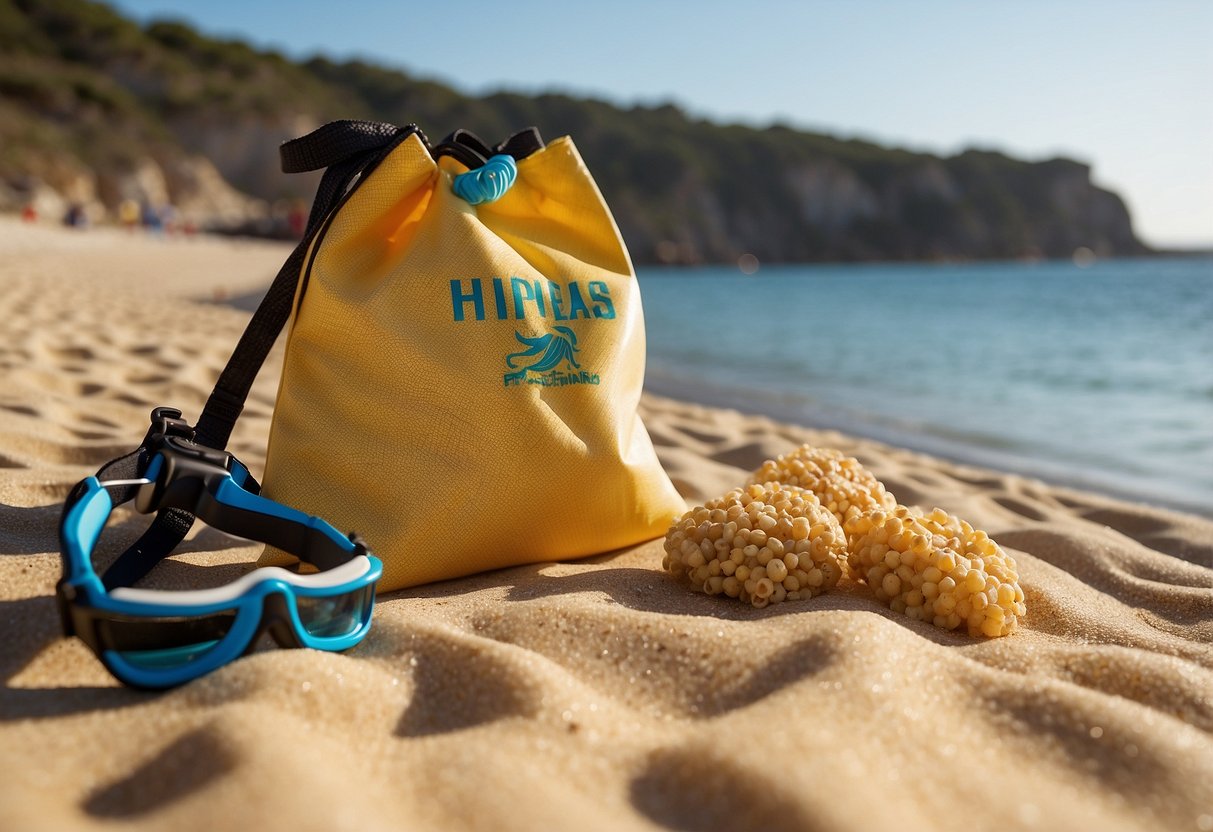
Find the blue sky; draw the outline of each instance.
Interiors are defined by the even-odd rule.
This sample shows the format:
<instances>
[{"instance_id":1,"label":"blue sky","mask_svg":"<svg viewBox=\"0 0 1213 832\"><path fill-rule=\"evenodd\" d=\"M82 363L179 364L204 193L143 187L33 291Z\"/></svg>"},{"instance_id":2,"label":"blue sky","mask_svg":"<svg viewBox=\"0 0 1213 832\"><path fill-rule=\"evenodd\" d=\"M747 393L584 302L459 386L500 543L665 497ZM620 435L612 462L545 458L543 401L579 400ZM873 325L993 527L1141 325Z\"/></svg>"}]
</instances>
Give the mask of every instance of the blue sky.
<instances>
[{"instance_id":1,"label":"blue sky","mask_svg":"<svg viewBox=\"0 0 1213 832\"><path fill-rule=\"evenodd\" d=\"M277 3L238 0L117 0L113 5L141 20L167 16L190 21L208 33L234 36L299 57L321 52L336 58L358 56L449 82L466 92L560 90L626 102L674 101L695 114L761 125L776 121L945 154L969 146L996 148L1030 159L1067 154L1093 164L1095 180L1127 198L1139 234L1155 245L1213 245L1213 2L1206 0L1021 0L1017 2L846 0L787 2L768 0L677 2L618 0L604 4L513 2L410 3L405 0L305 0Z\"/></svg>"}]
</instances>

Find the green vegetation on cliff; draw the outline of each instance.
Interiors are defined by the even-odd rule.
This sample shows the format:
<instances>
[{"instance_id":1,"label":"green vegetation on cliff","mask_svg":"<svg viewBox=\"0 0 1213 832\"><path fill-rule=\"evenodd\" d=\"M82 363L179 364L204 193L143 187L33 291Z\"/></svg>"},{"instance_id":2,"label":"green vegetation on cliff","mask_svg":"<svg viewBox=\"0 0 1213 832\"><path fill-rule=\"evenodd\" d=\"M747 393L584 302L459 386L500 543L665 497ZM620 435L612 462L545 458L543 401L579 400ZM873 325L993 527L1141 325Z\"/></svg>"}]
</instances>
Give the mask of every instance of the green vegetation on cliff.
<instances>
[{"instance_id":1,"label":"green vegetation on cliff","mask_svg":"<svg viewBox=\"0 0 1213 832\"><path fill-rule=\"evenodd\" d=\"M1143 253L1120 197L1092 185L1087 166L1064 158L1031 163L976 149L945 158L776 126L763 129L697 120L674 106L622 108L606 102L550 94L527 96L505 92L475 98L438 83L359 61L335 62L321 56L301 63L237 42L207 37L175 21L140 26L103 5L85 0L0 0L0 187L28 189L40 183L63 191L73 187L110 208L143 186L127 175L151 161L162 167L193 156L209 157L227 182L246 194L265 199L302 195L313 180L285 177L276 171L276 143L332 118L366 118L419 125L434 139L463 126L495 141L524 126L537 125L545 136L572 135L609 201L637 261L728 261L747 251L766 261L1068 256L1080 245L1108 255ZM169 176L168 193L187 186Z\"/></svg>"}]
</instances>

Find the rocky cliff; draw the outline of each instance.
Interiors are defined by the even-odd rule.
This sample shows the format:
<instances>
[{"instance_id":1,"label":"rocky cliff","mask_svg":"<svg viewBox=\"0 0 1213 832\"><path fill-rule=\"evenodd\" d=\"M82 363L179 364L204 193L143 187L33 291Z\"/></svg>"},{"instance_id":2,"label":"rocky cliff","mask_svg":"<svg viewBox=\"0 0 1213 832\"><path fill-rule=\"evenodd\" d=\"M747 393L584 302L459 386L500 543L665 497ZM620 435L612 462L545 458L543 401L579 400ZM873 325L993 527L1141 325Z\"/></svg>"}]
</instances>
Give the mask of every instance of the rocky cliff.
<instances>
[{"instance_id":1,"label":"rocky cliff","mask_svg":"<svg viewBox=\"0 0 1213 832\"><path fill-rule=\"evenodd\" d=\"M635 259L640 262L726 262L749 252L764 261L1066 257L1081 246L1105 256L1144 254L1121 198L1092 184L1088 166L1064 158L1031 163L975 149L946 158L774 126L766 130L694 120L673 106L623 109L604 102L556 95L470 97L439 84L360 62L335 63L320 57L301 64L236 42L207 38L178 23L133 24L105 6L85 0L0 0L0 208L15 209L30 201L55 214L70 202L83 203L97 218L112 217L123 201L173 205L179 215L215 229L265 229L274 203L307 196L316 178L283 176L277 169L277 144L332 118L359 117L420 124L434 139L463 126L496 140L524 126L537 125L546 136L572 134L614 211Z\"/></svg>"}]
</instances>

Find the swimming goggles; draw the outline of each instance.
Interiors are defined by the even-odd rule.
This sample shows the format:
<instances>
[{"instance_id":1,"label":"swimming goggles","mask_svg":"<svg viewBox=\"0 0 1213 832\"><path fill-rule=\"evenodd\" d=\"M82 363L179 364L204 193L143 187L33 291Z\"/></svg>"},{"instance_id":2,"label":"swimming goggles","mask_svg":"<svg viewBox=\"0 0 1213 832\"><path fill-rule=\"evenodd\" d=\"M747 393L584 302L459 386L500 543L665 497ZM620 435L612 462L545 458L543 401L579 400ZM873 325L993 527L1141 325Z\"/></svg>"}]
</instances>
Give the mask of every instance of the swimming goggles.
<instances>
[{"instance_id":1,"label":"swimming goggles","mask_svg":"<svg viewBox=\"0 0 1213 832\"><path fill-rule=\"evenodd\" d=\"M194 432L172 408L157 408L152 414L152 426L138 451L112 462L74 487L65 504L59 529L64 573L55 590L66 636L78 635L118 680L136 687L156 689L173 687L203 675L251 651L261 635L268 632L280 646L340 651L360 643L370 628L376 582L382 574L382 564L355 535L344 536L326 522L259 496L259 485L232 454L194 443ZM121 556L101 578L93 569L91 553L114 507L130 500L141 513L184 510L222 531L279 547L320 570L306 575L277 567L259 568L226 585L208 589L173 591L134 588L129 586L155 566L137 544Z\"/></svg>"}]
</instances>

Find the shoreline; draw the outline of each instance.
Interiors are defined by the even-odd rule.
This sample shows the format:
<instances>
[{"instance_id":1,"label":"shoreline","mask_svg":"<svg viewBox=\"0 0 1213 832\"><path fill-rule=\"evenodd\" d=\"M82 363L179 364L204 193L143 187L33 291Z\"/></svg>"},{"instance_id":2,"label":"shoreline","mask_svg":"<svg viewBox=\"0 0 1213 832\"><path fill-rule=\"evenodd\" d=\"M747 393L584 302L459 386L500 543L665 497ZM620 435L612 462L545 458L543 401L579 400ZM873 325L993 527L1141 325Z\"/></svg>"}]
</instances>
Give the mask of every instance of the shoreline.
<instances>
[{"instance_id":1,"label":"shoreline","mask_svg":"<svg viewBox=\"0 0 1213 832\"><path fill-rule=\"evenodd\" d=\"M1038 480L1048 485L1088 492L1151 508L1173 511L1204 519L1213 519L1213 506L1160 493L1146 493L1122 483L1113 475L1096 471L1066 472L1042 459L986 448L956 440L891 428L883 429L877 424L832 420L807 411L802 404L779 405L769 401L766 406L754 407L751 401L699 383L689 382L682 384L665 379L652 383L646 378L645 392L709 408L728 409L746 415L761 416L807 429L833 431L859 439L864 439L957 464Z\"/></svg>"},{"instance_id":2,"label":"shoreline","mask_svg":"<svg viewBox=\"0 0 1213 832\"><path fill-rule=\"evenodd\" d=\"M220 230L172 231L152 231L140 227L133 230L115 221L98 222L81 229L69 227L58 221L42 218L30 222L22 219L18 210L0 212L0 222L34 229L59 230L74 234L87 235L92 233L113 234L119 233L135 238L242 243L256 245L285 246L287 251L296 244L297 239L271 235L237 233ZM760 261L756 275L763 269L846 266L923 266L936 267L1009 264L1030 265L1074 262L1074 257L1014 257L993 256L989 257L952 257L912 259L796 260L772 260ZM1128 254L1103 255L1087 262L1091 264L1100 262L1151 261L1162 259L1213 259L1213 245L1205 247L1151 247L1145 251ZM690 262L666 262L659 260L632 260L636 270L692 270L706 268L737 268L734 260Z\"/></svg>"}]
</instances>

